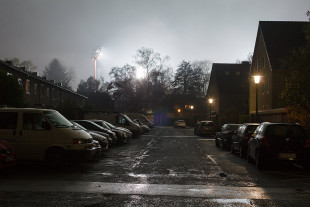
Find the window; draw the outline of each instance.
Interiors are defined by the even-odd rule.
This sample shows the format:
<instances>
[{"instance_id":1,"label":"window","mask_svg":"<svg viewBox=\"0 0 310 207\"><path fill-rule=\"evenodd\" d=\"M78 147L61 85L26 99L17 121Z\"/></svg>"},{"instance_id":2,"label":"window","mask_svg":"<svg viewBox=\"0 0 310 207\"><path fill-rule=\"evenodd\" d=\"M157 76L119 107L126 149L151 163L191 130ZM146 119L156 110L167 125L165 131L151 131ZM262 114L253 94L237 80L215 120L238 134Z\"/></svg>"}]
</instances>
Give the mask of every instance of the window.
<instances>
[{"instance_id":1,"label":"window","mask_svg":"<svg viewBox=\"0 0 310 207\"><path fill-rule=\"evenodd\" d=\"M18 82L21 87L22 85L22 79L20 78L18 78Z\"/></svg>"},{"instance_id":2,"label":"window","mask_svg":"<svg viewBox=\"0 0 310 207\"><path fill-rule=\"evenodd\" d=\"M0 115L0 129L16 129L17 125L17 123L18 113L16 112L1 112Z\"/></svg>"},{"instance_id":3,"label":"window","mask_svg":"<svg viewBox=\"0 0 310 207\"><path fill-rule=\"evenodd\" d=\"M27 79L25 83L25 90L26 94L30 94L30 80Z\"/></svg>"},{"instance_id":4,"label":"window","mask_svg":"<svg viewBox=\"0 0 310 207\"><path fill-rule=\"evenodd\" d=\"M240 75L241 74L239 70L238 72L237 70L236 75Z\"/></svg>"},{"instance_id":5,"label":"window","mask_svg":"<svg viewBox=\"0 0 310 207\"><path fill-rule=\"evenodd\" d=\"M270 80L268 78L266 85L266 93L269 94L269 92L270 88L269 90L270 84Z\"/></svg>"},{"instance_id":6,"label":"window","mask_svg":"<svg viewBox=\"0 0 310 207\"><path fill-rule=\"evenodd\" d=\"M28 130L42 130L49 129L46 125L47 123L45 119L41 114L37 113L24 113L23 116L23 129Z\"/></svg>"},{"instance_id":7,"label":"window","mask_svg":"<svg viewBox=\"0 0 310 207\"><path fill-rule=\"evenodd\" d=\"M230 75L230 73L231 72L227 71L226 70L225 75Z\"/></svg>"},{"instance_id":8,"label":"window","mask_svg":"<svg viewBox=\"0 0 310 207\"><path fill-rule=\"evenodd\" d=\"M34 94L37 95L37 84L34 84Z\"/></svg>"}]
</instances>

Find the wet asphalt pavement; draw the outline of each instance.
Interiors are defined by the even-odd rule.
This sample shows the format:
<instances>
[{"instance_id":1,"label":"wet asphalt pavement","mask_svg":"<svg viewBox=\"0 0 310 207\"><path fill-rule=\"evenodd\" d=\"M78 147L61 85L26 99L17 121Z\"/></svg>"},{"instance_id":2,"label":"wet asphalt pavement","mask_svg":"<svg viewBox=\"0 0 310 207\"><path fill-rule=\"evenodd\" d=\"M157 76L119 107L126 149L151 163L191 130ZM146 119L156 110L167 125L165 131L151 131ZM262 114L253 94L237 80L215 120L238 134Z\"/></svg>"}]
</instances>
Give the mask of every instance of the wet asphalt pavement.
<instances>
[{"instance_id":1,"label":"wet asphalt pavement","mask_svg":"<svg viewBox=\"0 0 310 207\"><path fill-rule=\"evenodd\" d=\"M171 127L154 128L151 133L132 140L127 144L113 147L101 158L76 165L57 170L51 170L43 164L35 163L23 163L11 170L0 174L0 206L310 206L310 172L305 172L301 167L287 164L276 165L271 169L263 171L258 171L253 164L249 163L244 159L215 147L214 139L210 137L199 137L193 135L193 129L175 129Z\"/></svg>"}]
</instances>

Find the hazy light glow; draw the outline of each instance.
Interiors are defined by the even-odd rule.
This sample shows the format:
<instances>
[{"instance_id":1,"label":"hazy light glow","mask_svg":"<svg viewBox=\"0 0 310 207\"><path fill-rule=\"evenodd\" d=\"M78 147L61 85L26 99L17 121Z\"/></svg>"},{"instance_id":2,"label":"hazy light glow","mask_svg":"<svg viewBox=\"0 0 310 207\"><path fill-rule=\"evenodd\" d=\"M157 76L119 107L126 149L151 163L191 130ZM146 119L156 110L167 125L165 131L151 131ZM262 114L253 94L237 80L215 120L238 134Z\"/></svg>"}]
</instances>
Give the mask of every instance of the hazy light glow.
<instances>
[{"instance_id":1,"label":"hazy light glow","mask_svg":"<svg viewBox=\"0 0 310 207\"><path fill-rule=\"evenodd\" d=\"M137 66L139 67L136 67L136 77L137 79L141 79L145 77L145 71L141 66Z\"/></svg>"},{"instance_id":2,"label":"hazy light glow","mask_svg":"<svg viewBox=\"0 0 310 207\"><path fill-rule=\"evenodd\" d=\"M253 75L255 84L259 84L262 76L254 76Z\"/></svg>"},{"instance_id":3,"label":"hazy light glow","mask_svg":"<svg viewBox=\"0 0 310 207\"><path fill-rule=\"evenodd\" d=\"M211 104L213 103L213 99L211 97L209 100L210 105Z\"/></svg>"}]
</instances>

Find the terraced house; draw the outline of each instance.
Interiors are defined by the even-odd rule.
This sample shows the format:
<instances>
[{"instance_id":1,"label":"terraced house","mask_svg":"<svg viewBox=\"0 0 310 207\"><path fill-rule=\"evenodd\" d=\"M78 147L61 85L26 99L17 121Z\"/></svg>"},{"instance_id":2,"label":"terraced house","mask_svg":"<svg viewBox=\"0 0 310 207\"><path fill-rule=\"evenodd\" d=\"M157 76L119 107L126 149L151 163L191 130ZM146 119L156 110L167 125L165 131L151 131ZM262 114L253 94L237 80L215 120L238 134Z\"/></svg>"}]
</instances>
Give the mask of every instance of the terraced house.
<instances>
[{"instance_id":1,"label":"terraced house","mask_svg":"<svg viewBox=\"0 0 310 207\"><path fill-rule=\"evenodd\" d=\"M12 62L8 61L0 61L0 71L4 72L8 75L14 76L22 87L24 92L24 96L27 107L36 107L55 108L63 104L69 104L76 107L83 108L87 99L88 98L71 90L63 87L61 83L57 83L53 80L48 80L44 77L39 77L36 72L31 72L27 71L23 68L16 67L12 65Z\"/></svg>"},{"instance_id":2,"label":"terraced house","mask_svg":"<svg viewBox=\"0 0 310 207\"><path fill-rule=\"evenodd\" d=\"M293 51L304 45L306 42L305 29L310 26L310 22L263 21L259 22L253 57L249 78L250 82L249 99L249 113L253 120L255 120L256 112L256 105L257 107L257 117L259 122L267 121L276 122L280 122L285 121L285 103L281 99L280 95L287 77L289 73L289 69L283 69L282 64L283 59L291 56ZM257 75L261 77L261 81L256 85L252 79ZM257 89L257 100L256 97L256 87Z\"/></svg>"}]
</instances>

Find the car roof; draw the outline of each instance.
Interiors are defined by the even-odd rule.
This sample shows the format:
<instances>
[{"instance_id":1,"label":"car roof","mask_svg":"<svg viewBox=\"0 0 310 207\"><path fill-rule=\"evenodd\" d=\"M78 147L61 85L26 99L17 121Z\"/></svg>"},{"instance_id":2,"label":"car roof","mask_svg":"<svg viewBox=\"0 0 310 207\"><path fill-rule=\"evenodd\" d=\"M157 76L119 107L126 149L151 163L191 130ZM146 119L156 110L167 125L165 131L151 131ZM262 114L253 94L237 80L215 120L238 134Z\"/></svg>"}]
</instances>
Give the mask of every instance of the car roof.
<instances>
[{"instance_id":1,"label":"car roof","mask_svg":"<svg viewBox=\"0 0 310 207\"><path fill-rule=\"evenodd\" d=\"M19 108L7 107L5 108L0 108L0 112L18 112L22 111L27 112L34 112L49 111L55 111L57 110L50 109L34 108Z\"/></svg>"}]
</instances>

